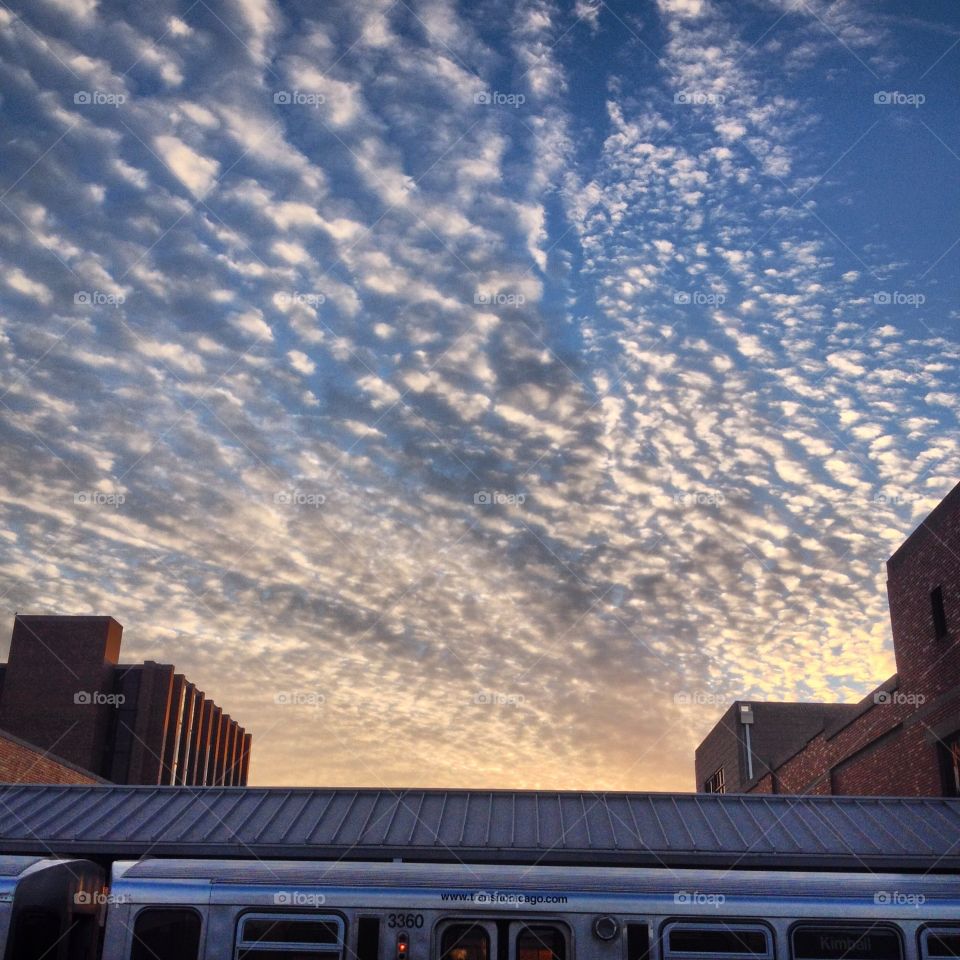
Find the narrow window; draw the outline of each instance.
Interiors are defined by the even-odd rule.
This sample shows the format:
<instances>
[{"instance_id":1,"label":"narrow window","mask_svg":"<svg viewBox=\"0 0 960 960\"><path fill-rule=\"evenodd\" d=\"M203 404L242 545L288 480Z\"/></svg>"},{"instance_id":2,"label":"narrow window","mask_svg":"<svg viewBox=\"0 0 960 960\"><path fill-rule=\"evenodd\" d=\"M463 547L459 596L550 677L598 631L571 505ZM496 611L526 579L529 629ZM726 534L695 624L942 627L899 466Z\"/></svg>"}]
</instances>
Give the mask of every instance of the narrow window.
<instances>
[{"instance_id":1,"label":"narrow window","mask_svg":"<svg viewBox=\"0 0 960 960\"><path fill-rule=\"evenodd\" d=\"M130 960L196 960L199 950L201 923L200 917L194 910L180 909L149 908L143 910L136 916Z\"/></svg>"},{"instance_id":2,"label":"narrow window","mask_svg":"<svg viewBox=\"0 0 960 960\"><path fill-rule=\"evenodd\" d=\"M635 923L628 923L626 929L627 960L649 960L649 928L647 924Z\"/></svg>"},{"instance_id":3,"label":"narrow window","mask_svg":"<svg viewBox=\"0 0 960 960\"><path fill-rule=\"evenodd\" d=\"M793 960L901 960L902 954L900 938L896 930L870 925L863 926L825 927L806 926L795 929L793 935Z\"/></svg>"},{"instance_id":4,"label":"narrow window","mask_svg":"<svg viewBox=\"0 0 960 960\"><path fill-rule=\"evenodd\" d=\"M565 960L565 944L562 932L555 927L543 925L525 927L518 933L516 943L516 954L517 960Z\"/></svg>"},{"instance_id":5,"label":"narrow window","mask_svg":"<svg viewBox=\"0 0 960 960\"><path fill-rule=\"evenodd\" d=\"M960 797L960 734L955 734L940 744L940 749L942 761L944 792L946 796Z\"/></svg>"},{"instance_id":6,"label":"narrow window","mask_svg":"<svg viewBox=\"0 0 960 960\"><path fill-rule=\"evenodd\" d=\"M476 924L452 924L444 929L441 941L441 960L488 960L490 951L489 935L483 926Z\"/></svg>"},{"instance_id":7,"label":"narrow window","mask_svg":"<svg viewBox=\"0 0 960 960\"><path fill-rule=\"evenodd\" d=\"M379 952L380 920L375 917L360 917L357 926L357 960L378 960Z\"/></svg>"},{"instance_id":8,"label":"narrow window","mask_svg":"<svg viewBox=\"0 0 960 960\"><path fill-rule=\"evenodd\" d=\"M946 637L948 632L946 615L942 585L931 591L930 596L935 636L938 640Z\"/></svg>"},{"instance_id":9,"label":"narrow window","mask_svg":"<svg viewBox=\"0 0 960 960\"><path fill-rule=\"evenodd\" d=\"M720 767L705 783L704 788L705 792L721 794L725 793L725 787L724 768Z\"/></svg>"}]
</instances>

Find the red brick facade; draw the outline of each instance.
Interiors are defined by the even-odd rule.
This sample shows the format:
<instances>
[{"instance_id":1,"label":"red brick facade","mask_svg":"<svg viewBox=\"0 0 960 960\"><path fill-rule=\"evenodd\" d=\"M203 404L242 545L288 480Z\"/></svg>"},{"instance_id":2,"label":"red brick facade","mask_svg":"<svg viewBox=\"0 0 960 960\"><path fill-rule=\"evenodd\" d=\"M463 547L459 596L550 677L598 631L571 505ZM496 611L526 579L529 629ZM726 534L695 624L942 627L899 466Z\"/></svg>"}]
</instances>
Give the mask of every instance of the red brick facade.
<instances>
[{"instance_id":1,"label":"red brick facade","mask_svg":"<svg viewBox=\"0 0 960 960\"><path fill-rule=\"evenodd\" d=\"M250 736L171 665L152 662L130 665L119 664L122 626L111 617L33 616L16 615L8 662L0 665L0 733L7 733L92 775L120 784L245 785L248 777ZM211 741L213 717L223 726L218 740ZM236 752L237 743L247 745L243 757Z\"/></svg>"},{"instance_id":2,"label":"red brick facade","mask_svg":"<svg viewBox=\"0 0 960 960\"><path fill-rule=\"evenodd\" d=\"M89 784L104 783L102 779L41 751L27 743L0 731L0 783L61 784Z\"/></svg>"},{"instance_id":3,"label":"red brick facade","mask_svg":"<svg viewBox=\"0 0 960 960\"><path fill-rule=\"evenodd\" d=\"M887 562L890 615L898 672L856 705L754 704L756 719L751 728L753 779L746 770L746 734L737 702L698 747L696 764L699 791L721 765L727 790L735 792L894 796L956 794L959 785L954 768L960 757L960 704L960 485L956 486ZM764 722L764 708L772 708Z\"/></svg>"}]
</instances>

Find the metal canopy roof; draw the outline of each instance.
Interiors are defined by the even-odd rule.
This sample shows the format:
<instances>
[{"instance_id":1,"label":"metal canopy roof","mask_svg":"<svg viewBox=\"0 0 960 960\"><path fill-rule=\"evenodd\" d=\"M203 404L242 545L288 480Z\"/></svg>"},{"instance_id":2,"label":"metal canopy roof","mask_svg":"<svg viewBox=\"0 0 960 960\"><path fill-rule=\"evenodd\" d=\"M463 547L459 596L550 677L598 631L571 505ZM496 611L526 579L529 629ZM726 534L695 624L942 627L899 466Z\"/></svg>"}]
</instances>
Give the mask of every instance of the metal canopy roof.
<instances>
[{"instance_id":1,"label":"metal canopy roof","mask_svg":"<svg viewBox=\"0 0 960 960\"><path fill-rule=\"evenodd\" d=\"M5 785L0 787L0 853L77 855L110 858L157 856L238 858L367 859L655 866L748 867L802 867L811 869L960 871L960 800L799 797L795 796L523 792L495 791Z\"/></svg>"}]
</instances>

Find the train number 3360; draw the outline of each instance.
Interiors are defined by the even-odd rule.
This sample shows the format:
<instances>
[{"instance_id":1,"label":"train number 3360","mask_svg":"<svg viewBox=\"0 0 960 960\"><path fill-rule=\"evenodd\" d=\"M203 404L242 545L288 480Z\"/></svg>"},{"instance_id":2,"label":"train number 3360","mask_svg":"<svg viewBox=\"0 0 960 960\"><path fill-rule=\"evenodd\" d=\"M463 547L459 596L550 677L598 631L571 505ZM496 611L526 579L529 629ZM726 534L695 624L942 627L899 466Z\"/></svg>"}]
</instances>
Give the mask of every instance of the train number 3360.
<instances>
[{"instance_id":1,"label":"train number 3360","mask_svg":"<svg viewBox=\"0 0 960 960\"><path fill-rule=\"evenodd\" d=\"M387 920L387 924L389 928L406 928L410 929L414 928L418 929L423 927L424 921L424 916L420 913L389 913Z\"/></svg>"}]
</instances>

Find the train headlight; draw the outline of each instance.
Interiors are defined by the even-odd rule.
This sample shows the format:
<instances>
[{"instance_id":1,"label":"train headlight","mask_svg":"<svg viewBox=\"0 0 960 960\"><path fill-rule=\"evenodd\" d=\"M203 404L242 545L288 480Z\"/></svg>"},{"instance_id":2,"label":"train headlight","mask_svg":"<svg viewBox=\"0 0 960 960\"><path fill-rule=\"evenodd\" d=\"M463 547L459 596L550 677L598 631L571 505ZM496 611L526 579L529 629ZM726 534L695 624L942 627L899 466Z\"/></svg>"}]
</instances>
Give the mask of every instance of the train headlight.
<instances>
[{"instance_id":1,"label":"train headlight","mask_svg":"<svg viewBox=\"0 0 960 960\"><path fill-rule=\"evenodd\" d=\"M397 960L407 960L409 953L409 944L408 935L405 933L397 933L396 950L396 956Z\"/></svg>"},{"instance_id":2,"label":"train headlight","mask_svg":"<svg viewBox=\"0 0 960 960\"><path fill-rule=\"evenodd\" d=\"M594 919L592 927L594 935L599 939L605 941L613 940L617 935L619 931L619 924L616 918L609 916L599 916Z\"/></svg>"}]
</instances>

